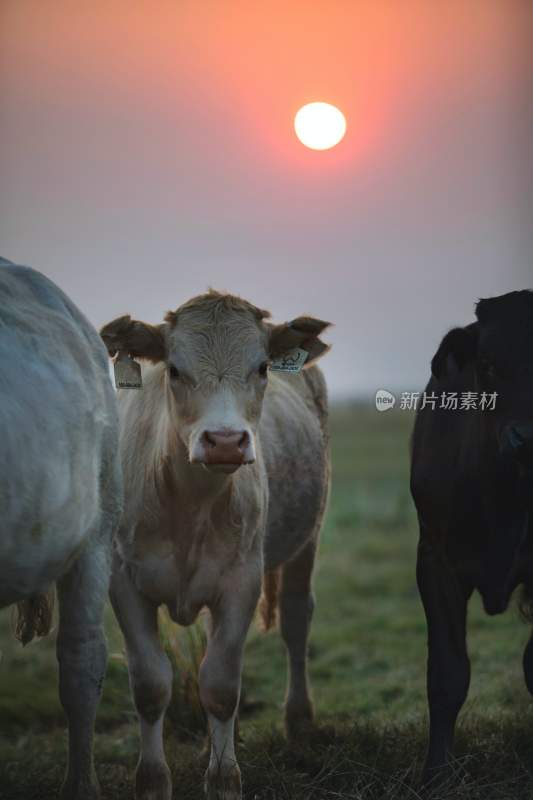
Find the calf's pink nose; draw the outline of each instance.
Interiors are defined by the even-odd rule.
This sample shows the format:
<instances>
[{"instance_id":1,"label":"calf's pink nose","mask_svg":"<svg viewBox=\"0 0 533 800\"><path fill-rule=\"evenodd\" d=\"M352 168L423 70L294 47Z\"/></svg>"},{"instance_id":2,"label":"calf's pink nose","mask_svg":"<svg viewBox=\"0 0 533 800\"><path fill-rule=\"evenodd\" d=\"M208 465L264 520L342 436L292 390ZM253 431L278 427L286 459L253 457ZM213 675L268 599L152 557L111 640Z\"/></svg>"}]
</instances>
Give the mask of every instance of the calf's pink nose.
<instances>
[{"instance_id":1,"label":"calf's pink nose","mask_svg":"<svg viewBox=\"0 0 533 800\"><path fill-rule=\"evenodd\" d=\"M205 463L210 464L243 464L245 459L245 454L250 442L250 438L247 431L230 431L204 431L202 438L202 443L204 447L205 459Z\"/></svg>"}]
</instances>

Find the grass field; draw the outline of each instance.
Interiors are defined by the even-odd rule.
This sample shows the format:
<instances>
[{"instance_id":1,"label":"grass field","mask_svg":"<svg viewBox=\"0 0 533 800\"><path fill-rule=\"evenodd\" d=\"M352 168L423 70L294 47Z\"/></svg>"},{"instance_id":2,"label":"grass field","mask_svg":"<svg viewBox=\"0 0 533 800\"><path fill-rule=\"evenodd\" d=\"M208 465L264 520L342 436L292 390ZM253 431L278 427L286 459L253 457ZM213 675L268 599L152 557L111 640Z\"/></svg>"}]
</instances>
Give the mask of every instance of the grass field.
<instances>
[{"instance_id":1,"label":"grass field","mask_svg":"<svg viewBox=\"0 0 533 800\"><path fill-rule=\"evenodd\" d=\"M240 751L245 797L250 800L333 800L337 798L417 798L427 722L425 699L425 624L415 585L416 520L408 492L408 440L412 419L408 412L396 411L380 414L370 408L355 406L335 409L332 415L333 489L315 581L317 602L310 647L310 668L317 714L317 730L296 746L288 746L282 734L281 711L285 679L285 658L279 634L251 632L247 646ZM462 713L458 733L457 758L452 777L433 794L439 798L531 798L533 794L533 710L521 673L521 654L529 633L513 605L502 617L488 619L474 597L468 625L473 677L469 699ZM0 613L0 800L47 800L56 796L65 764L64 722L57 695L53 636L22 650L11 638L10 611ZM121 637L109 611L106 624L111 656L97 727L96 748L98 772L106 799L132 798L132 774L137 754L137 729L128 689ZM205 763L202 738L170 720L167 735L167 751L174 777L176 799L202 798L201 781Z\"/></svg>"}]
</instances>

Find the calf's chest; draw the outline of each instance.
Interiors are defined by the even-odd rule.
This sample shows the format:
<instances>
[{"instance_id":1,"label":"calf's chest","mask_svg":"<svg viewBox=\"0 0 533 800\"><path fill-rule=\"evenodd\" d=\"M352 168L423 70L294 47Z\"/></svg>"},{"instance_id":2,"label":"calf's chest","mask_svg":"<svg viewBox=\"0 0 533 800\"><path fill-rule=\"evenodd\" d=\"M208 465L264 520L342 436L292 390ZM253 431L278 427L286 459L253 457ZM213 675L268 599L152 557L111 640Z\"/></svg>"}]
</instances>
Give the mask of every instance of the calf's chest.
<instances>
[{"instance_id":1,"label":"calf's chest","mask_svg":"<svg viewBox=\"0 0 533 800\"><path fill-rule=\"evenodd\" d=\"M127 561L132 578L138 590L157 605L166 605L173 620L183 626L192 624L204 606L210 606L216 601L222 577L231 566L237 556L236 549L225 543L207 529L201 527L191 532L178 531L172 538L147 543L141 536Z\"/></svg>"}]
</instances>

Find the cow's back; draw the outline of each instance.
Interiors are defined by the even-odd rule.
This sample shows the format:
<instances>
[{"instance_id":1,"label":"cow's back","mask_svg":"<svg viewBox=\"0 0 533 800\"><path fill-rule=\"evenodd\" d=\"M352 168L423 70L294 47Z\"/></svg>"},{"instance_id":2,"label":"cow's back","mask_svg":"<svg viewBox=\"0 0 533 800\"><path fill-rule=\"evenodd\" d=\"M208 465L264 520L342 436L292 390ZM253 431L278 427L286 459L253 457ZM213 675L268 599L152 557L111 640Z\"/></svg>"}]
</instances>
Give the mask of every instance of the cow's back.
<instances>
[{"instance_id":1,"label":"cow's back","mask_svg":"<svg viewBox=\"0 0 533 800\"><path fill-rule=\"evenodd\" d=\"M2 509L0 536L0 606L45 588L67 568L92 530L97 529L107 498L101 496L101 477L115 456L117 428L115 402L109 377L105 350L95 330L66 296L50 281L36 271L2 262L0 272L0 502Z\"/></svg>"},{"instance_id":2,"label":"cow's back","mask_svg":"<svg viewBox=\"0 0 533 800\"><path fill-rule=\"evenodd\" d=\"M328 499L330 476L329 449L327 426L327 389L321 370L316 365L296 375L272 373L269 379L259 430L260 443L269 481L269 507L265 546L265 567L271 569L290 558L309 538L310 531L319 528Z\"/></svg>"}]
</instances>

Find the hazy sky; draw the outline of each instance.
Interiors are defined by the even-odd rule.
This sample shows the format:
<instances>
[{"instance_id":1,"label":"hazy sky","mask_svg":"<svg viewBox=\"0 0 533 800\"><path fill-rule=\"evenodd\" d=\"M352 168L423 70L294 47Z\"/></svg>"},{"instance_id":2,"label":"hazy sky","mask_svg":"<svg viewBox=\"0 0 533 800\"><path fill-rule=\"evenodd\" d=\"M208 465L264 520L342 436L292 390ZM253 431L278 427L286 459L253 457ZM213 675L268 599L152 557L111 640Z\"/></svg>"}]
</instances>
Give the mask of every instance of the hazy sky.
<instances>
[{"instance_id":1,"label":"hazy sky","mask_svg":"<svg viewBox=\"0 0 533 800\"><path fill-rule=\"evenodd\" d=\"M336 323L328 337L335 347L323 362L333 395L366 394L378 388L418 388L427 378L429 361L443 333L454 324L470 321L476 298L533 285L533 197L531 168L533 140L532 6L520 0L329 0L266 2L217 0L0 0L0 254L40 269L64 288L97 326L125 312L156 323L166 310L211 286L236 292L272 312L277 321L307 312ZM316 99L338 104L348 120L347 136L337 148L324 152L307 151L294 136L292 122L298 107Z\"/></svg>"}]
</instances>

